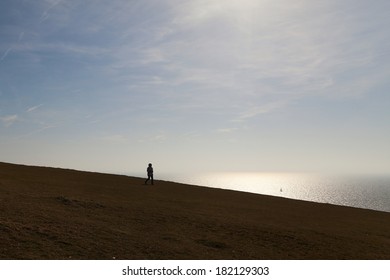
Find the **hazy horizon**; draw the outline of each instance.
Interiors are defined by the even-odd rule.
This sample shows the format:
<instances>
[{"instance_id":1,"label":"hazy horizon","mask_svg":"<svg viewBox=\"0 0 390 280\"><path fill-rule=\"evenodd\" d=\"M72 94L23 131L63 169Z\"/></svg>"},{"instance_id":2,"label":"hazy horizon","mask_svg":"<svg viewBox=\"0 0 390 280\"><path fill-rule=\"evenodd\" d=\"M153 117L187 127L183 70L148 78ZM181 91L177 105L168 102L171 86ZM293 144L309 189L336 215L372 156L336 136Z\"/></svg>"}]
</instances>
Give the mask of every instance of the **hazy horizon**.
<instances>
[{"instance_id":1,"label":"hazy horizon","mask_svg":"<svg viewBox=\"0 0 390 280\"><path fill-rule=\"evenodd\" d=\"M35 1L3 0L0 7L0 162L67 168L121 174L143 174L150 161L157 172L163 174L211 172L298 172L390 174L390 58L389 1L337 0L324 1L250 0L125 1L39 0Z\"/></svg>"}]
</instances>

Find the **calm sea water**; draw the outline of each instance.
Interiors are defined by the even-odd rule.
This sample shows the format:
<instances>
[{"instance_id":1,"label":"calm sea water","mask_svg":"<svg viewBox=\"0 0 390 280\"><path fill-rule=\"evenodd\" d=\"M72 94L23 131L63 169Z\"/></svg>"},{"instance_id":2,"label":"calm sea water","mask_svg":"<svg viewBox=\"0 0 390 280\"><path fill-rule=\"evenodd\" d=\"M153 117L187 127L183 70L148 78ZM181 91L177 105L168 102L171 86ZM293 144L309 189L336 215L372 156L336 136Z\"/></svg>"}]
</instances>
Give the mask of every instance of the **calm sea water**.
<instances>
[{"instance_id":1,"label":"calm sea water","mask_svg":"<svg viewBox=\"0 0 390 280\"><path fill-rule=\"evenodd\" d=\"M242 191L302 200L363 208L390 212L390 176L337 176L294 173L236 173L213 173L190 175L163 176L159 179L183 183Z\"/></svg>"}]
</instances>

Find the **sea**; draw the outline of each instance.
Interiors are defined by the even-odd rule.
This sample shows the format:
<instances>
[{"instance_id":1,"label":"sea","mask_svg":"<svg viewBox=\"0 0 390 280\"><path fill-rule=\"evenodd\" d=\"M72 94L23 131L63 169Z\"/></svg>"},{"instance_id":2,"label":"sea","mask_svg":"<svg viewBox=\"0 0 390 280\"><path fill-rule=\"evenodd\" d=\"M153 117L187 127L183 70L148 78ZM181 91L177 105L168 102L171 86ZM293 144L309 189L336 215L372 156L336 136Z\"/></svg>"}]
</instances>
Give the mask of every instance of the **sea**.
<instances>
[{"instance_id":1,"label":"sea","mask_svg":"<svg viewBox=\"0 0 390 280\"><path fill-rule=\"evenodd\" d=\"M339 205L390 212L390 175L329 175L305 173L277 173L233 172L221 172L217 173L182 174L170 175L163 175L156 179L209 187L227 189L294 199L308 201Z\"/></svg>"}]
</instances>

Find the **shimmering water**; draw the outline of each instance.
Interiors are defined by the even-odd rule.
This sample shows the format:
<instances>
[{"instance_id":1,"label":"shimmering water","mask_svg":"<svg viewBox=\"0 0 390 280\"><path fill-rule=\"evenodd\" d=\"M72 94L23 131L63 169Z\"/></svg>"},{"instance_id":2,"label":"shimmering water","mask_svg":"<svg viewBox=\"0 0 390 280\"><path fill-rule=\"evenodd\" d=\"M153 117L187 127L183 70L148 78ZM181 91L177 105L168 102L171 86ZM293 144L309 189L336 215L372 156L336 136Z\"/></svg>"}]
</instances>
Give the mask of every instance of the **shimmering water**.
<instances>
[{"instance_id":1,"label":"shimmering water","mask_svg":"<svg viewBox=\"0 0 390 280\"><path fill-rule=\"evenodd\" d=\"M164 176L160 179L204 186L236 190L295 199L363 208L390 212L390 176L340 176L322 175L299 173L241 173L231 172L229 173L215 173L187 175Z\"/></svg>"}]
</instances>

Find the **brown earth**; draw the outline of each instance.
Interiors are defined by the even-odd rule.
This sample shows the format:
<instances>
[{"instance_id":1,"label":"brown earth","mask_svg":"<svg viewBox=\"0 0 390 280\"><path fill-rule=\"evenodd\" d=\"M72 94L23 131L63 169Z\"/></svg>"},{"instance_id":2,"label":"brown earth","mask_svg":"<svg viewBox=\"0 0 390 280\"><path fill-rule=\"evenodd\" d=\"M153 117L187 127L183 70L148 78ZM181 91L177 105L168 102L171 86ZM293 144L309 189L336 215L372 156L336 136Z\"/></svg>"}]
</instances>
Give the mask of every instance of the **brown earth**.
<instances>
[{"instance_id":1,"label":"brown earth","mask_svg":"<svg viewBox=\"0 0 390 280\"><path fill-rule=\"evenodd\" d=\"M284 259L390 259L390 213L300 201L268 196L159 181L153 186L143 186L144 179L122 176L43 167L33 167L0 163L0 259Z\"/></svg>"}]
</instances>

